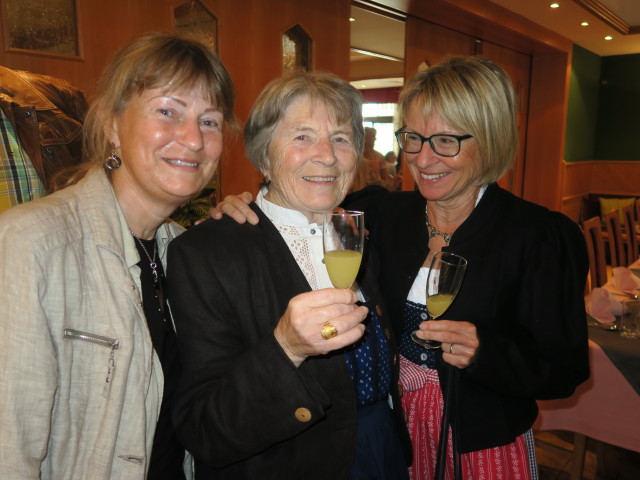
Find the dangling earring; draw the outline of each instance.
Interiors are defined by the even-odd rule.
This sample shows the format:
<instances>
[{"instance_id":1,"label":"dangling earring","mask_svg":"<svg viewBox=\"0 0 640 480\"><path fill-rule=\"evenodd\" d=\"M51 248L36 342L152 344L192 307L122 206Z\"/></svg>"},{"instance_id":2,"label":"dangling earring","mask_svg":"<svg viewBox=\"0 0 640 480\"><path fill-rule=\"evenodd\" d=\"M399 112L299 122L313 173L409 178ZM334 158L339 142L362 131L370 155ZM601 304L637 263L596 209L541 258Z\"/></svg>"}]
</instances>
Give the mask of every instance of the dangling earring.
<instances>
[{"instance_id":1,"label":"dangling earring","mask_svg":"<svg viewBox=\"0 0 640 480\"><path fill-rule=\"evenodd\" d=\"M116 149L112 150L111 155L105 159L105 168L109 170L113 170L118 169L121 165L121 160L116 154L115 150Z\"/></svg>"}]
</instances>

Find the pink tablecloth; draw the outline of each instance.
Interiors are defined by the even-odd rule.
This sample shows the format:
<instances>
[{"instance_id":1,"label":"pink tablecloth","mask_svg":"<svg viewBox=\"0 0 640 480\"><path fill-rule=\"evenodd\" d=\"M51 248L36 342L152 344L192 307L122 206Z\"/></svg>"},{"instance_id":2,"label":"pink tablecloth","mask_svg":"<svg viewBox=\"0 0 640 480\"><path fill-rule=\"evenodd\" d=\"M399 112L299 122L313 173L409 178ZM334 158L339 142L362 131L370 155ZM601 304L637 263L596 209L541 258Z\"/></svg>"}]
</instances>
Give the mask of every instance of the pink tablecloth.
<instances>
[{"instance_id":1,"label":"pink tablecloth","mask_svg":"<svg viewBox=\"0 0 640 480\"><path fill-rule=\"evenodd\" d=\"M567 399L538 402L540 412L533 430L566 430L582 434L609 444L640 452L640 397L597 344L589 340L591 375L589 380L578 387L574 395Z\"/></svg>"}]
</instances>

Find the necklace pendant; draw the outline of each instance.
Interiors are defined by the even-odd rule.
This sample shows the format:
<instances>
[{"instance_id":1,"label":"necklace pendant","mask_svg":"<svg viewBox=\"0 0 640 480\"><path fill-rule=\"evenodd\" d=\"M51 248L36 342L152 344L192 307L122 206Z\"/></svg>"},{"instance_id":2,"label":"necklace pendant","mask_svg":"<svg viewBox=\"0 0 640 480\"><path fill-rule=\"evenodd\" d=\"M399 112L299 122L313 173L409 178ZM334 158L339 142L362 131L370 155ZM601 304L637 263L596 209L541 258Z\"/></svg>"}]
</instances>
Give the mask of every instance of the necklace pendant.
<instances>
[{"instance_id":1,"label":"necklace pendant","mask_svg":"<svg viewBox=\"0 0 640 480\"><path fill-rule=\"evenodd\" d=\"M443 237L446 246L449 246L453 233L444 233L439 231L430 223L427 211L425 207L425 222L429 232L429 239L433 238L438 235Z\"/></svg>"}]
</instances>

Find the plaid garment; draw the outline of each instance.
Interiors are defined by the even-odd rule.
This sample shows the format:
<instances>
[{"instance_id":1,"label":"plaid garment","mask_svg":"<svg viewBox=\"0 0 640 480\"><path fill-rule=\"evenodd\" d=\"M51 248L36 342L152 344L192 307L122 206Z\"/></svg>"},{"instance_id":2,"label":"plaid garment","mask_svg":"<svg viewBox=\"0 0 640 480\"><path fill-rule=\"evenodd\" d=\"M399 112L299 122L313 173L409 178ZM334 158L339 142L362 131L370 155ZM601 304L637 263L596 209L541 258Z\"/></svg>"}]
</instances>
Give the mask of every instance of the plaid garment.
<instances>
[{"instance_id":1,"label":"plaid garment","mask_svg":"<svg viewBox=\"0 0 640 480\"><path fill-rule=\"evenodd\" d=\"M12 125L4 112L0 109L1 118L0 125L0 134L2 138L0 145L0 212L18 204L26 202L45 195L45 190L29 157L20 145Z\"/></svg>"}]
</instances>

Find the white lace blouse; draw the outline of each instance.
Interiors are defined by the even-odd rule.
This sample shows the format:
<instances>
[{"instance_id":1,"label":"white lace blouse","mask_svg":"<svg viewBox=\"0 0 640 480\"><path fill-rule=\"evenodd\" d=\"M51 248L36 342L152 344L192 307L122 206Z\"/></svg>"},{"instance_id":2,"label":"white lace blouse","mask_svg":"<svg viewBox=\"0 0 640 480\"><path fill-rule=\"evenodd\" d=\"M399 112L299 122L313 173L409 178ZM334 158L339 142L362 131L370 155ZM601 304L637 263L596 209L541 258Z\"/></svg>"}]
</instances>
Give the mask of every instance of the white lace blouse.
<instances>
[{"instance_id":1,"label":"white lace blouse","mask_svg":"<svg viewBox=\"0 0 640 480\"><path fill-rule=\"evenodd\" d=\"M312 223L300 212L282 207L270 202L264 198L266 190L262 189L256 199L256 203L263 212L276 227L287 244L291 252L313 290L332 287L324 262L322 235L322 224Z\"/></svg>"}]
</instances>

